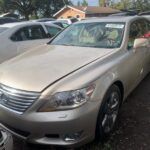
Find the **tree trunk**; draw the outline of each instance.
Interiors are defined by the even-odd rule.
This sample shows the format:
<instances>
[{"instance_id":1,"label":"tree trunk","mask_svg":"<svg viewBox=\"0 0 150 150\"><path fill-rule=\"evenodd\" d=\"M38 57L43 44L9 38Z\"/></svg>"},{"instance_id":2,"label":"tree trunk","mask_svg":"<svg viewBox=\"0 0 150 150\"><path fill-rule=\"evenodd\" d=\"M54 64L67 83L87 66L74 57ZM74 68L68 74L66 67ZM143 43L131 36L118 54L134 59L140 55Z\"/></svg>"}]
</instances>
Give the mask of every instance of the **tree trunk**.
<instances>
[{"instance_id":1,"label":"tree trunk","mask_svg":"<svg viewBox=\"0 0 150 150\"><path fill-rule=\"evenodd\" d=\"M25 13L24 15L26 20L29 20L29 14Z\"/></svg>"}]
</instances>

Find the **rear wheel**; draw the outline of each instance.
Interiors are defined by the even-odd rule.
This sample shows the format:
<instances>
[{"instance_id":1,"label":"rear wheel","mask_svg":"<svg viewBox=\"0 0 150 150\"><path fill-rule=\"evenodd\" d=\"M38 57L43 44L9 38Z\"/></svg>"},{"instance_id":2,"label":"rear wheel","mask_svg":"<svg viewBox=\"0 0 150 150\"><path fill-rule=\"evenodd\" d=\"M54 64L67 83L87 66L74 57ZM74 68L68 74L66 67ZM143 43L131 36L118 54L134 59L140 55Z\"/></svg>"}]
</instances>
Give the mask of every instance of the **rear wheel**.
<instances>
[{"instance_id":1,"label":"rear wheel","mask_svg":"<svg viewBox=\"0 0 150 150\"><path fill-rule=\"evenodd\" d=\"M116 85L112 85L107 92L103 100L103 102L101 106L101 108L99 112L97 123L96 131L96 135L98 139L102 139L108 135L113 131L114 127L115 126L119 111L121 102L121 94L119 89Z\"/></svg>"}]
</instances>

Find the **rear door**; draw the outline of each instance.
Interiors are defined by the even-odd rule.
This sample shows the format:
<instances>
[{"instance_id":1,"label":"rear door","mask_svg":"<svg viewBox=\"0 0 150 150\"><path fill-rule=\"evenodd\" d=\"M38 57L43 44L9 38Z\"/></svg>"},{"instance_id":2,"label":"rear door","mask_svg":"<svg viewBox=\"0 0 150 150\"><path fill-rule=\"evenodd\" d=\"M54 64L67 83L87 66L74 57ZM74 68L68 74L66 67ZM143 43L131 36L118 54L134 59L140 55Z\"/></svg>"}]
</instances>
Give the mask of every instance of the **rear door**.
<instances>
[{"instance_id":1,"label":"rear door","mask_svg":"<svg viewBox=\"0 0 150 150\"><path fill-rule=\"evenodd\" d=\"M130 92L141 80L144 76L145 60L145 52L147 51L147 47L142 47L136 49L136 51L133 47L135 39L137 39L143 37L143 33L142 29L146 27L141 27L141 19L139 19L137 20L132 22L130 26L129 33L127 49L126 58L126 62L124 62L124 66L122 66L124 71L123 71L125 75L126 79L127 86L127 90Z\"/></svg>"},{"instance_id":2,"label":"rear door","mask_svg":"<svg viewBox=\"0 0 150 150\"><path fill-rule=\"evenodd\" d=\"M144 67L144 73L147 74L150 70L150 21L149 21L146 19L142 19L140 23L138 24L140 24L143 36L143 38L144 38L148 39L149 43L149 46L145 47L145 52Z\"/></svg>"},{"instance_id":3,"label":"rear door","mask_svg":"<svg viewBox=\"0 0 150 150\"><path fill-rule=\"evenodd\" d=\"M41 25L31 25L33 26L29 26L21 28L11 36L11 40L17 47L17 53L19 54L28 50L35 47L39 46L39 45L47 43L49 40L48 36L45 31Z\"/></svg>"}]
</instances>

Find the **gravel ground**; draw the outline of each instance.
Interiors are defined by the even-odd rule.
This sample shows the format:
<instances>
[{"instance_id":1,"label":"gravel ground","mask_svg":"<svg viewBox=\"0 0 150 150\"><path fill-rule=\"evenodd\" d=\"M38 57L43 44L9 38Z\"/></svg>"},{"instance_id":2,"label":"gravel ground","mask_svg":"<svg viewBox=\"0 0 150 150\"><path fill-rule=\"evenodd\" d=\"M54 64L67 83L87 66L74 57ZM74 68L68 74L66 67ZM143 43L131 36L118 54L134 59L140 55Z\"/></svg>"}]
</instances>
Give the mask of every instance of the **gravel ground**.
<instances>
[{"instance_id":1,"label":"gravel ground","mask_svg":"<svg viewBox=\"0 0 150 150\"><path fill-rule=\"evenodd\" d=\"M114 132L105 142L101 143L93 142L82 147L77 149L78 150L150 150L150 75L148 75L143 81L132 93L127 99L123 106L122 107L118 121L116 128ZM18 139L15 138L14 141L15 145L14 146L14 150L55 150L60 149L62 150L62 148L51 147L47 147L38 145L28 145L22 141Z\"/></svg>"}]
</instances>

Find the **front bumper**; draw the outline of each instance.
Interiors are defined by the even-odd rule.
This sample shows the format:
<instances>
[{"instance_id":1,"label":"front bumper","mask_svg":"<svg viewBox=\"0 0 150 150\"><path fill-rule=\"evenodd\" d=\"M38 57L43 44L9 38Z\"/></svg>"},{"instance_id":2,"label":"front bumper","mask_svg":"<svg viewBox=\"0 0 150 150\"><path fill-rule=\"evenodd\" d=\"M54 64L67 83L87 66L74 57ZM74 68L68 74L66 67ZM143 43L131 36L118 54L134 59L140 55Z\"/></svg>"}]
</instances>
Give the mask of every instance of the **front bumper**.
<instances>
[{"instance_id":1,"label":"front bumper","mask_svg":"<svg viewBox=\"0 0 150 150\"><path fill-rule=\"evenodd\" d=\"M54 145L67 146L79 146L88 142L94 139L95 135L95 131L97 116L99 109L99 107L98 102L87 102L87 103L80 107L72 110L53 112L42 112L44 113L38 112L27 112L21 115L16 114L9 111L4 108L0 108L0 122L1 122L0 126L5 129L12 133L12 134L28 141L28 142L42 144ZM78 134L74 140L73 139L75 135L77 135ZM72 140L69 139L71 136Z\"/></svg>"},{"instance_id":2,"label":"front bumper","mask_svg":"<svg viewBox=\"0 0 150 150\"><path fill-rule=\"evenodd\" d=\"M1 134L0 143L0 150L13 150L13 141L12 137L8 132L1 130L0 129Z\"/></svg>"}]
</instances>

